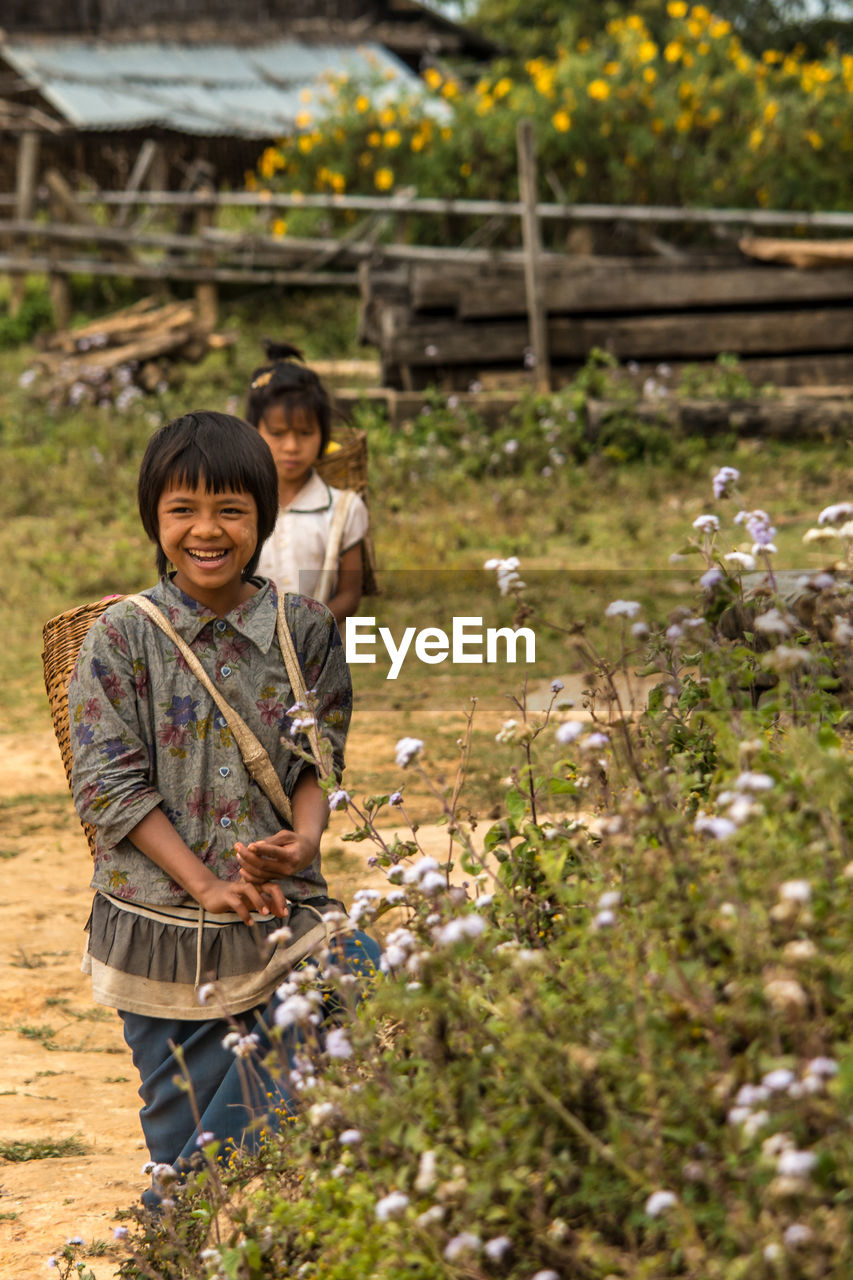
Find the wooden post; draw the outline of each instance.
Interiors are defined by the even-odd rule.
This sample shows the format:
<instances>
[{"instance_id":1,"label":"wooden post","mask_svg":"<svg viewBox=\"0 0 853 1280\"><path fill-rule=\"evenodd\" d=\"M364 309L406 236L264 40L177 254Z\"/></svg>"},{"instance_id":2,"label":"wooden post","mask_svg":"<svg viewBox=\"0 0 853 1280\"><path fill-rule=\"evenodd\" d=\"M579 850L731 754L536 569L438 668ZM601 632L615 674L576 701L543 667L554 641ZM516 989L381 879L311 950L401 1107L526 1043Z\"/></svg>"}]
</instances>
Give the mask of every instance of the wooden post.
<instances>
[{"instance_id":1,"label":"wooden post","mask_svg":"<svg viewBox=\"0 0 853 1280\"><path fill-rule=\"evenodd\" d=\"M520 201L522 205L522 224L525 284L531 350L534 362L535 384L538 392L550 391L550 373L546 316L539 277L539 259L541 251L540 231L537 210L538 198L534 128L531 119L520 119L517 128L517 139Z\"/></svg>"},{"instance_id":2,"label":"wooden post","mask_svg":"<svg viewBox=\"0 0 853 1280\"><path fill-rule=\"evenodd\" d=\"M32 217L35 195L40 137L38 132L32 129L28 129L21 133L19 141L16 181L16 190L15 213L17 219L28 220ZM26 293L26 275L22 272L12 276L9 309L12 318L18 314ZM24 243L15 255L26 259L28 251Z\"/></svg>"},{"instance_id":3,"label":"wooden post","mask_svg":"<svg viewBox=\"0 0 853 1280\"><path fill-rule=\"evenodd\" d=\"M213 278L196 285L195 294L200 330L209 334L216 326L218 310L218 288ZM198 208L196 227L197 234L201 237L205 229L213 225L216 207L213 199L210 205L203 205ZM199 256L200 265L214 269L216 265L215 252L202 250ZM208 188L202 188L205 192L210 191L212 198L214 193Z\"/></svg>"},{"instance_id":4,"label":"wooden post","mask_svg":"<svg viewBox=\"0 0 853 1280\"><path fill-rule=\"evenodd\" d=\"M59 331L69 328L71 317L70 284L67 276L58 272L54 271L49 274L49 293L55 328ZM56 196L52 194L49 207L51 220L59 221L63 218L64 209L61 203L57 200ZM49 250L51 255L57 252L57 245L51 245Z\"/></svg>"}]
</instances>

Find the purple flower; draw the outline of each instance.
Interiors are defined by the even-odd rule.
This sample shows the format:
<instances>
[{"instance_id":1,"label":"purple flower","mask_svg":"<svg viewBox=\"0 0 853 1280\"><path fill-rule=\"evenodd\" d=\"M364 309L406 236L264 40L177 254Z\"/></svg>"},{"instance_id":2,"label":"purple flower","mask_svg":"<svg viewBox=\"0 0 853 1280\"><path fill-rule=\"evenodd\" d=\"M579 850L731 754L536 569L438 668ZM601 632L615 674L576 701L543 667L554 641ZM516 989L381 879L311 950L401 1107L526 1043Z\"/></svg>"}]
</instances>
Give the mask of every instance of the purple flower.
<instances>
[{"instance_id":1,"label":"purple flower","mask_svg":"<svg viewBox=\"0 0 853 1280\"><path fill-rule=\"evenodd\" d=\"M717 472L712 481L714 496L719 499L728 496L733 486L736 485L740 477L739 471L735 468L728 466L724 466Z\"/></svg>"}]
</instances>

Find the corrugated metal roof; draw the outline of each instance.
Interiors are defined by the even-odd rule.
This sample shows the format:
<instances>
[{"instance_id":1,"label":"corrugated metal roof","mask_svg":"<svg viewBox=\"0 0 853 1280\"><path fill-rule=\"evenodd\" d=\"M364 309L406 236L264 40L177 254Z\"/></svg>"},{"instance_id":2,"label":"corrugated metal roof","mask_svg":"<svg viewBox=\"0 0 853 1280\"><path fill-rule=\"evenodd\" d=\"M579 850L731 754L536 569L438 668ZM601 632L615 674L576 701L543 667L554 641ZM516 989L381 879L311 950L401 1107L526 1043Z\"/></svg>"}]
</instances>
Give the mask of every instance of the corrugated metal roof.
<instances>
[{"instance_id":1,"label":"corrugated metal roof","mask_svg":"<svg viewBox=\"0 0 853 1280\"><path fill-rule=\"evenodd\" d=\"M246 47L221 44L190 45L149 41L117 44L76 39L42 39L30 41L14 38L0 45L1 56L71 124L82 130L124 130L158 125L188 133L262 138L294 129L298 113L312 108L301 95L328 75L344 73L368 84L393 72L395 89L421 87L420 78L381 45L310 44L289 40ZM385 98L393 84L389 79L373 91Z\"/></svg>"}]
</instances>

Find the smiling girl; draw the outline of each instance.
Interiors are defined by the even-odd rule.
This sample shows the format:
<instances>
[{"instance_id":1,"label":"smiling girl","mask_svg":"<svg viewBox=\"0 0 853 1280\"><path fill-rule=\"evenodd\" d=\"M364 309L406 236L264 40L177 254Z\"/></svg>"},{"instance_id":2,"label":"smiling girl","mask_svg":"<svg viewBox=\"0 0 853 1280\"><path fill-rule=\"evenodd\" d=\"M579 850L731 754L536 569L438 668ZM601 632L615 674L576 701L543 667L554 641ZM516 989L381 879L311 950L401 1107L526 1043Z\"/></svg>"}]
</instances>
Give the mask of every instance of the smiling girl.
<instances>
[{"instance_id":1,"label":"smiling girl","mask_svg":"<svg viewBox=\"0 0 853 1280\"><path fill-rule=\"evenodd\" d=\"M236 1026L199 1003L202 990L213 983L218 999L255 1037L262 1058L277 1005L276 990L293 964L329 938L323 916L342 907L329 898L320 860L320 839L329 815L324 793L289 726L296 699L284 658L275 584L255 575L259 548L276 521L279 482L269 448L246 422L220 413L193 413L163 427L150 440L139 471L138 498L143 527L156 546L160 581L140 596L111 604L87 634L68 691L73 754L72 789L80 817L96 829L93 905L83 966L92 976L94 1001L116 1008L141 1078L142 1125L152 1162L182 1168L191 1163L201 1139L237 1144L252 1139L255 1120L273 1126L292 1106L284 1081L256 1063L262 1105L247 1105L241 1074L245 1067L225 1038ZM283 613L307 687L315 691L317 729L331 744L334 773L340 775L351 710L351 683L337 628L329 611L316 601L289 594ZM229 714L248 723L264 747L289 801L290 819L284 819L250 775L229 723ZM191 650L229 709L224 711L137 599L160 611ZM353 931L336 943L343 965L368 968L378 961L378 946L367 936ZM291 935L286 948L279 932L284 917ZM181 1062L192 1085L192 1098L180 1078ZM153 1188L142 1198L153 1207L159 1198Z\"/></svg>"}]
</instances>

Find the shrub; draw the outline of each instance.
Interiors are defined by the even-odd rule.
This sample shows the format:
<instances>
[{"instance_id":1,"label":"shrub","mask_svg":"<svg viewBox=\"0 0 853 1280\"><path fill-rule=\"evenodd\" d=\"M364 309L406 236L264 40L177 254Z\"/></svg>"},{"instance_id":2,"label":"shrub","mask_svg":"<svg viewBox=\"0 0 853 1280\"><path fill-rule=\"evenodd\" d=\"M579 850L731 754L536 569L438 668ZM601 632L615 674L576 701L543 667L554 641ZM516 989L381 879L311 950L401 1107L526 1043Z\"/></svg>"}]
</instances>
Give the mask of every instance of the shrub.
<instances>
[{"instance_id":1,"label":"shrub","mask_svg":"<svg viewBox=\"0 0 853 1280\"><path fill-rule=\"evenodd\" d=\"M417 838L386 844L376 821L389 802L405 818L405 792L350 801L354 840L370 844L389 881L388 891L357 893L351 913L362 927L386 920L384 975L361 1006L324 1045L307 1027L306 1051L289 1076L303 1111L254 1156L202 1171L153 1234L139 1235L124 1276L381 1278L466 1276L703 1277L847 1277L851 1266L851 927L853 788L850 767L853 503L826 508L807 538L840 552L834 571L786 577L775 570L771 518L760 509L740 510L728 535L720 522L738 473L724 467L715 478L715 508L695 518L687 546L703 568L694 599L654 632L633 600L608 605L609 641L599 651L577 630L566 637L590 688L584 711L562 701L559 680L545 711L531 715L523 697L496 737L517 752L500 814L477 846L461 786L471 733L461 739L461 779L433 789L454 850L445 865L419 855ZM534 609L514 561L497 561L502 591L526 616ZM428 746L411 737L398 743L398 765L429 777ZM658 679L645 708L635 682L640 670Z\"/></svg>"}]
</instances>

